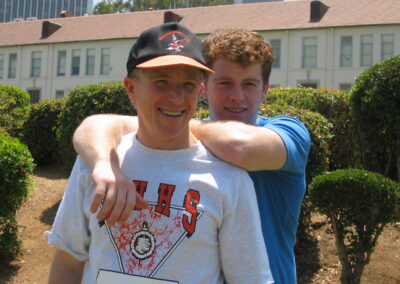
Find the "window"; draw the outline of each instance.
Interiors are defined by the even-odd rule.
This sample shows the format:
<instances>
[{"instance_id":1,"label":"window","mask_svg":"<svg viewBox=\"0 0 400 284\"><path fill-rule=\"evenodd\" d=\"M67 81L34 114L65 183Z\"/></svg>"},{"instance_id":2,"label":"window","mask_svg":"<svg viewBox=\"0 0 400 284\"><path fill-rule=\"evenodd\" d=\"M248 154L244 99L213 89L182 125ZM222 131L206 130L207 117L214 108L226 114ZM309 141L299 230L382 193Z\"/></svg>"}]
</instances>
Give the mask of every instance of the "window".
<instances>
[{"instance_id":1,"label":"window","mask_svg":"<svg viewBox=\"0 0 400 284\"><path fill-rule=\"evenodd\" d=\"M4 55L2 54L0 54L0 79L3 79L4 75Z\"/></svg>"},{"instance_id":2,"label":"window","mask_svg":"<svg viewBox=\"0 0 400 284\"><path fill-rule=\"evenodd\" d=\"M38 89L30 89L32 90L28 90L28 92L30 96L30 101L33 105L33 103L38 103L40 100L40 90Z\"/></svg>"},{"instance_id":3,"label":"window","mask_svg":"<svg viewBox=\"0 0 400 284\"><path fill-rule=\"evenodd\" d=\"M40 77L41 73L41 52L39 51L35 51L37 52L32 52L31 59L31 77L35 78Z\"/></svg>"},{"instance_id":4,"label":"window","mask_svg":"<svg viewBox=\"0 0 400 284\"><path fill-rule=\"evenodd\" d=\"M317 37L309 37L307 38L303 38L302 59L302 68L316 68L317 66Z\"/></svg>"},{"instance_id":5,"label":"window","mask_svg":"<svg viewBox=\"0 0 400 284\"><path fill-rule=\"evenodd\" d=\"M55 95L56 99L59 99L64 97L64 90L56 90L56 94Z\"/></svg>"},{"instance_id":6,"label":"window","mask_svg":"<svg viewBox=\"0 0 400 284\"><path fill-rule=\"evenodd\" d=\"M281 86L278 84L270 84L269 87L269 89L279 88Z\"/></svg>"},{"instance_id":7,"label":"window","mask_svg":"<svg viewBox=\"0 0 400 284\"><path fill-rule=\"evenodd\" d=\"M71 71L71 75L74 76L79 76L80 72L80 50L76 49L74 50L72 50L72 54Z\"/></svg>"},{"instance_id":8,"label":"window","mask_svg":"<svg viewBox=\"0 0 400 284\"><path fill-rule=\"evenodd\" d=\"M86 52L86 75L94 75L95 56L95 49L87 49Z\"/></svg>"},{"instance_id":9,"label":"window","mask_svg":"<svg viewBox=\"0 0 400 284\"><path fill-rule=\"evenodd\" d=\"M362 35L361 38L361 53L360 66L364 67L367 66L372 66L373 62L373 36L371 35Z\"/></svg>"},{"instance_id":10,"label":"window","mask_svg":"<svg viewBox=\"0 0 400 284\"><path fill-rule=\"evenodd\" d=\"M381 60L385 60L390 58L394 56L394 34L384 34L382 35L381 50Z\"/></svg>"},{"instance_id":11,"label":"window","mask_svg":"<svg viewBox=\"0 0 400 284\"><path fill-rule=\"evenodd\" d=\"M101 51L101 65L100 74L103 75L108 75L110 72L110 48L102 48Z\"/></svg>"},{"instance_id":12,"label":"window","mask_svg":"<svg viewBox=\"0 0 400 284\"><path fill-rule=\"evenodd\" d=\"M58 50L57 68L57 76L65 76L66 72L66 51L64 50L60 50L59 52Z\"/></svg>"},{"instance_id":13,"label":"window","mask_svg":"<svg viewBox=\"0 0 400 284\"><path fill-rule=\"evenodd\" d=\"M281 66L281 40L279 39L272 39L270 42L271 45L274 51L275 55L274 62L273 60L272 68L279 69Z\"/></svg>"},{"instance_id":14,"label":"window","mask_svg":"<svg viewBox=\"0 0 400 284\"><path fill-rule=\"evenodd\" d=\"M340 63L340 67L352 67L352 36L342 36L341 39L341 48Z\"/></svg>"},{"instance_id":15,"label":"window","mask_svg":"<svg viewBox=\"0 0 400 284\"><path fill-rule=\"evenodd\" d=\"M17 61L17 54L15 53L11 53L13 54L9 54L8 74L8 78L13 79L17 78L16 77Z\"/></svg>"},{"instance_id":16,"label":"window","mask_svg":"<svg viewBox=\"0 0 400 284\"><path fill-rule=\"evenodd\" d=\"M353 84L349 83L341 83L339 86L340 89L344 91L351 91L351 85Z\"/></svg>"},{"instance_id":17,"label":"window","mask_svg":"<svg viewBox=\"0 0 400 284\"><path fill-rule=\"evenodd\" d=\"M302 82L299 82L298 85L302 88L310 88L317 89L318 87L318 83L314 82L311 82L306 81Z\"/></svg>"}]
</instances>

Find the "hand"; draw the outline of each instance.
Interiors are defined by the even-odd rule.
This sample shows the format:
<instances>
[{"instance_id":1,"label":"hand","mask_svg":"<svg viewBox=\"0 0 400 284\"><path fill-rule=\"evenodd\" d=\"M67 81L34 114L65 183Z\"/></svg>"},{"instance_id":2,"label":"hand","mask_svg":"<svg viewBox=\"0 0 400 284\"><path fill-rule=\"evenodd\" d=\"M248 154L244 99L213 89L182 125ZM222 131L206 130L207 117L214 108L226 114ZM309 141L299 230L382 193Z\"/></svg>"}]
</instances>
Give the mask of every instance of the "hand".
<instances>
[{"instance_id":1,"label":"hand","mask_svg":"<svg viewBox=\"0 0 400 284\"><path fill-rule=\"evenodd\" d=\"M105 200L97 216L98 221L106 219L109 226L113 226L117 222L122 223L127 219L134 208L144 209L148 207L148 203L137 193L134 183L122 172L120 168L111 166L110 162L106 162L97 162L94 167L92 177L94 183L96 187L96 191L90 209L92 213L95 213L103 200Z\"/></svg>"}]
</instances>

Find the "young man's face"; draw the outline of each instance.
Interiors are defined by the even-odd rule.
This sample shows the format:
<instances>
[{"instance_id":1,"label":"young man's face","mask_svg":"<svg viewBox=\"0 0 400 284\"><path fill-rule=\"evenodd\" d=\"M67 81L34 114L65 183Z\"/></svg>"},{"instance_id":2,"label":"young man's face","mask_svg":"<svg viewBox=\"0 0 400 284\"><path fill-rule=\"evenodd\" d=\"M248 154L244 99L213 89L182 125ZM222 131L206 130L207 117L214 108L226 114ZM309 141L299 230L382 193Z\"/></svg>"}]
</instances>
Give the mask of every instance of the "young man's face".
<instances>
[{"instance_id":1,"label":"young man's face","mask_svg":"<svg viewBox=\"0 0 400 284\"><path fill-rule=\"evenodd\" d=\"M233 120L240 121L251 124L255 124L260 104L265 98L266 93L268 89L268 83L264 84L262 78L262 70L261 63L256 63L246 67L225 59L217 59L212 67L214 73L209 75L206 84L205 96L208 100L210 111L211 120Z\"/></svg>"},{"instance_id":2,"label":"young man's face","mask_svg":"<svg viewBox=\"0 0 400 284\"><path fill-rule=\"evenodd\" d=\"M143 69L139 79L125 78L124 83L130 99L136 106L139 121L138 138L140 142L149 147L160 149L177 149L191 146L188 137L191 137L189 131L188 122L192 117L197 105L198 97L203 86L199 69L181 65L159 68Z\"/></svg>"}]
</instances>

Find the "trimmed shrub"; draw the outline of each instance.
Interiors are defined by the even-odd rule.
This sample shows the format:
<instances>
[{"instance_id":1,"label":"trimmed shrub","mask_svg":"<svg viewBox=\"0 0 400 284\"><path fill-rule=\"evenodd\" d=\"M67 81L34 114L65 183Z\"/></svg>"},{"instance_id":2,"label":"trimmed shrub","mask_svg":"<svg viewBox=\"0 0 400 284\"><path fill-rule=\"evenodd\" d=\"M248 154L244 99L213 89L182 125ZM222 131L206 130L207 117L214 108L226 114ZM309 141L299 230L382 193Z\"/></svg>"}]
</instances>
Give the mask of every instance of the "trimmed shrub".
<instances>
[{"instance_id":1,"label":"trimmed shrub","mask_svg":"<svg viewBox=\"0 0 400 284\"><path fill-rule=\"evenodd\" d=\"M23 90L19 88L14 86L0 85L0 127L4 128L9 134L15 137L18 137L21 129L29 113L30 103L30 95Z\"/></svg>"},{"instance_id":2,"label":"trimmed shrub","mask_svg":"<svg viewBox=\"0 0 400 284\"><path fill-rule=\"evenodd\" d=\"M368 170L378 172L395 180L400 181L400 55L381 62L367 69L357 78L352 90L351 104L354 117L359 128L362 143L360 144L363 154L363 165Z\"/></svg>"},{"instance_id":3,"label":"trimmed shrub","mask_svg":"<svg viewBox=\"0 0 400 284\"><path fill-rule=\"evenodd\" d=\"M49 164L58 161L59 148L56 133L59 126L59 116L65 103L65 99L58 99L56 100L43 100L36 104L32 105L29 116L23 127L23 141L28 147L33 157L36 164L41 165Z\"/></svg>"},{"instance_id":4,"label":"trimmed shrub","mask_svg":"<svg viewBox=\"0 0 400 284\"><path fill-rule=\"evenodd\" d=\"M18 232L15 218L16 212L26 199L28 197L29 189L32 183L31 177L34 167L33 160L27 146L23 144L16 138L0 136L0 220L0 258L6 261L12 259L20 253L21 247L18 238Z\"/></svg>"},{"instance_id":5,"label":"trimmed shrub","mask_svg":"<svg viewBox=\"0 0 400 284\"><path fill-rule=\"evenodd\" d=\"M76 156L72 143L72 137L76 128L85 117L95 114L102 113L112 113L130 115L136 115L136 112L126 93L122 82L109 82L105 83L89 85L78 87L71 91L66 99L65 105L60 114L60 126L57 132L57 136L60 147L60 153L66 170L70 170L75 160Z\"/></svg>"},{"instance_id":6,"label":"trimmed shrub","mask_svg":"<svg viewBox=\"0 0 400 284\"><path fill-rule=\"evenodd\" d=\"M377 173L369 172L357 169L349 169L345 170L340 170L316 177L309 186L309 197L316 210L327 215L332 226L336 241L336 245L342 267L341 283L359 283L365 265L369 263L371 255L376 244L377 240L385 225L393 219L395 212L396 204L399 204L400 198L400 184L393 181Z\"/></svg>"},{"instance_id":7,"label":"trimmed shrub","mask_svg":"<svg viewBox=\"0 0 400 284\"><path fill-rule=\"evenodd\" d=\"M333 137L330 142L330 149L331 153L329 157L330 162L329 169L332 170L341 168L356 167L361 167L360 158L361 154L359 150L357 137L352 120L350 108L350 93L344 91L336 90L301 88L274 88L269 91L266 102L271 103L285 105L289 105L320 113L329 120L332 125L332 130Z\"/></svg>"},{"instance_id":8,"label":"trimmed shrub","mask_svg":"<svg viewBox=\"0 0 400 284\"><path fill-rule=\"evenodd\" d=\"M4 127L0 127L0 136L10 136L10 135L6 130Z\"/></svg>"}]
</instances>

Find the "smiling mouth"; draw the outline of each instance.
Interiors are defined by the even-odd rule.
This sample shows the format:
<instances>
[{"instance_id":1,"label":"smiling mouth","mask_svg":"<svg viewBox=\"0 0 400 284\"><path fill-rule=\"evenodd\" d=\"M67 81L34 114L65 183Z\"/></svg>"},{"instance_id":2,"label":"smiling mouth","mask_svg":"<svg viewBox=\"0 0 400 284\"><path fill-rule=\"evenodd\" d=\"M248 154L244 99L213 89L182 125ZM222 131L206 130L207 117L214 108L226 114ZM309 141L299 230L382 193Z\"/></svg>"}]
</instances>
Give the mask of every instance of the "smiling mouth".
<instances>
[{"instance_id":1,"label":"smiling mouth","mask_svg":"<svg viewBox=\"0 0 400 284\"><path fill-rule=\"evenodd\" d=\"M236 108L232 107L234 108L225 107L225 110L232 113L239 113L244 112L248 109L246 108Z\"/></svg>"},{"instance_id":2,"label":"smiling mouth","mask_svg":"<svg viewBox=\"0 0 400 284\"><path fill-rule=\"evenodd\" d=\"M159 108L158 110L164 115L170 117L178 117L182 116L185 111L170 111Z\"/></svg>"}]
</instances>

